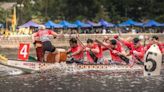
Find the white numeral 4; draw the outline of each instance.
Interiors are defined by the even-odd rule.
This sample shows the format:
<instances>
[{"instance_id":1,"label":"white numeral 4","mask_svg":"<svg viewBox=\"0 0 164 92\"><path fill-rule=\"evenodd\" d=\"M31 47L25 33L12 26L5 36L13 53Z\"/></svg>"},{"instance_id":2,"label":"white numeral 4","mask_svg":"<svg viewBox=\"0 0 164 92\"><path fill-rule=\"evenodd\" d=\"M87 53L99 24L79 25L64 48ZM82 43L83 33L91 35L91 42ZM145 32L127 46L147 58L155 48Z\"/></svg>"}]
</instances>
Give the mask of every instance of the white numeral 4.
<instances>
[{"instance_id":1,"label":"white numeral 4","mask_svg":"<svg viewBox=\"0 0 164 92\"><path fill-rule=\"evenodd\" d=\"M24 45L21 50L20 53L20 54L24 56L24 59L26 57L28 53L27 52L27 45Z\"/></svg>"}]
</instances>

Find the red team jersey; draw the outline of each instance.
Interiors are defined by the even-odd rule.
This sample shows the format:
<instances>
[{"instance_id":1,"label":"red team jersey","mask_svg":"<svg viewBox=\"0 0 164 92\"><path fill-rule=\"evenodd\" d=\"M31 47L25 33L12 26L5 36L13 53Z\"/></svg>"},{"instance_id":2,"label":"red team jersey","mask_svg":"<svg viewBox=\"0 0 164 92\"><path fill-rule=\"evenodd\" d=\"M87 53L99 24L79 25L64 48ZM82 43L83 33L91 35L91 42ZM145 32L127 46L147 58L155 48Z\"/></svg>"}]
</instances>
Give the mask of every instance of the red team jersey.
<instances>
[{"instance_id":1,"label":"red team jersey","mask_svg":"<svg viewBox=\"0 0 164 92\"><path fill-rule=\"evenodd\" d=\"M122 42L130 49L130 53L133 57L134 56L133 51L137 51L138 53L137 57L141 59L143 59L145 51L143 46L136 47L135 48L134 43L125 41Z\"/></svg>"},{"instance_id":2,"label":"red team jersey","mask_svg":"<svg viewBox=\"0 0 164 92\"><path fill-rule=\"evenodd\" d=\"M118 55L114 53L112 53L114 52L110 50L110 52L109 52L112 59L113 60L117 62L121 62L122 61ZM117 46L116 44L117 47L111 50L115 50L119 52L122 52L123 50L120 43L117 42Z\"/></svg>"},{"instance_id":3,"label":"red team jersey","mask_svg":"<svg viewBox=\"0 0 164 92\"><path fill-rule=\"evenodd\" d=\"M84 55L83 56L83 52L82 50L79 54L71 56L77 60L83 59ZM77 45L76 47L72 48L71 49L72 54L73 53L79 50L80 49L82 49L81 45Z\"/></svg>"},{"instance_id":4,"label":"red team jersey","mask_svg":"<svg viewBox=\"0 0 164 92\"><path fill-rule=\"evenodd\" d=\"M51 30L40 30L36 33L35 37L36 36L40 38L40 41L45 42L43 41L48 41L51 40L47 37L50 35L52 35L53 31Z\"/></svg>"},{"instance_id":5,"label":"red team jersey","mask_svg":"<svg viewBox=\"0 0 164 92\"><path fill-rule=\"evenodd\" d=\"M157 44L161 52L162 54L164 50L164 44L158 44L160 43ZM146 46L146 52L151 46L152 45L154 44L150 43Z\"/></svg>"},{"instance_id":6,"label":"red team jersey","mask_svg":"<svg viewBox=\"0 0 164 92\"><path fill-rule=\"evenodd\" d=\"M97 45L99 44L94 43L93 47L90 48L93 49L99 49L99 53L95 53L93 52L96 56L98 58L102 58L103 55L102 52L101 46ZM92 58L89 53L89 51L86 52L86 53L88 61L90 61L92 64L94 62Z\"/></svg>"}]
</instances>

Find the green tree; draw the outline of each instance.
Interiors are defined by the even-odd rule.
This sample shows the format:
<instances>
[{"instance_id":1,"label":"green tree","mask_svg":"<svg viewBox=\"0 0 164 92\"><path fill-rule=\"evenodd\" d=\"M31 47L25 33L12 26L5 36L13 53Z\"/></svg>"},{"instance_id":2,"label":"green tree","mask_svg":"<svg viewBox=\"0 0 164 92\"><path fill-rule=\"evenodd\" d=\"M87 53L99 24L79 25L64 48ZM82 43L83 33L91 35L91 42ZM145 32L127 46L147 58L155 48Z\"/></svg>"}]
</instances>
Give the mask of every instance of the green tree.
<instances>
[{"instance_id":1,"label":"green tree","mask_svg":"<svg viewBox=\"0 0 164 92\"><path fill-rule=\"evenodd\" d=\"M7 15L7 11L3 10L5 9L0 8L0 23L5 23L6 21Z\"/></svg>"},{"instance_id":2,"label":"green tree","mask_svg":"<svg viewBox=\"0 0 164 92\"><path fill-rule=\"evenodd\" d=\"M105 20L110 21L109 17L108 13L109 14L103 5L101 5L98 12L97 13L95 19L96 20L104 19Z\"/></svg>"},{"instance_id":3,"label":"green tree","mask_svg":"<svg viewBox=\"0 0 164 92\"><path fill-rule=\"evenodd\" d=\"M18 7L17 10L18 11L17 13L19 20L21 16L22 16L22 23L24 23L32 18L38 18L39 21L44 22L50 19L53 20L60 20L65 19L70 21L74 21L78 19L82 20L83 19L94 20L98 21L101 17L102 18L108 21L110 21L116 23L123 21L130 18L135 20L140 21L144 19L156 19L160 21L160 22L164 22L164 20L159 20L162 18L160 17L164 15L164 0L34 0L35 2L35 4L33 5L29 2L32 0L1 0L1 2L17 2L18 4L23 3L24 5L24 9L23 7L21 11ZM5 16L3 13L0 14L1 19L0 20L3 21ZM1 10L0 12L4 12L6 11ZM101 7L102 5L103 7L103 8Z\"/></svg>"}]
</instances>

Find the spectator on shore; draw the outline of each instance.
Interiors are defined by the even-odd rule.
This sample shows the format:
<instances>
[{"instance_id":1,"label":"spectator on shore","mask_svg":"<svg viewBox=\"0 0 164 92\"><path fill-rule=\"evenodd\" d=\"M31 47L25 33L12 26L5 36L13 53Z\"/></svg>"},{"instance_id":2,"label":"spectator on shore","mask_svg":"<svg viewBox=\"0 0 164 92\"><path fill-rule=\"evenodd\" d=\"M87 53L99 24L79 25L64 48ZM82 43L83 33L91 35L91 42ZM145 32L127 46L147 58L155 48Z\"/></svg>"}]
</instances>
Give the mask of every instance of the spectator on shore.
<instances>
[{"instance_id":1,"label":"spectator on shore","mask_svg":"<svg viewBox=\"0 0 164 92\"><path fill-rule=\"evenodd\" d=\"M136 34L136 32L137 34L136 29L132 28L131 32L132 30L132 34Z\"/></svg>"},{"instance_id":2,"label":"spectator on shore","mask_svg":"<svg viewBox=\"0 0 164 92\"><path fill-rule=\"evenodd\" d=\"M106 29L104 28L103 27L102 34L106 34Z\"/></svg>"}]
</instances>

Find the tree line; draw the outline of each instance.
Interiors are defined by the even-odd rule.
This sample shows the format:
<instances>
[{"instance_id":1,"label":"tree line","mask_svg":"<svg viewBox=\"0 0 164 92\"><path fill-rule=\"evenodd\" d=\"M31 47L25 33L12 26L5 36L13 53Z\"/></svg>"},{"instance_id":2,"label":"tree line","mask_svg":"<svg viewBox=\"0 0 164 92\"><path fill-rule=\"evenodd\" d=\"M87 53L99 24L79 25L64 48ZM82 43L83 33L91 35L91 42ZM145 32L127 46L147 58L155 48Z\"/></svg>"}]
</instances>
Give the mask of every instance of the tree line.
<instances>
[{"instance_id":1,"label":"tree line","mask_svg":"<svg viewBox=\"0 0 164 92\"><path fill-rule=\"evenodd\" d=\"M64 19L69 21L82 20L89 20L97 22L98 20L102 18L110 22L115 23L119 23L130 18L131 19L133 19L137 21L144 21L150 19L154 19L159 22L164 22L164 0L32 0L36 3L31 3L31 0L6 0L1 0L1 2L17 2L17 4L19 4L23 3L24 7L20 9L21 8L17 7L17 17L19 21L23 23L26 22L31 19L39 19L39 21L44 22L48 20L59 21ZM5 22L5 16L7 16L3 13L8 11L1 9L0 10L0 22Z\"/></svg>"}]
</instances>

